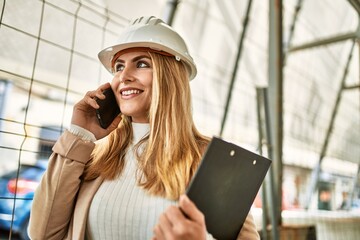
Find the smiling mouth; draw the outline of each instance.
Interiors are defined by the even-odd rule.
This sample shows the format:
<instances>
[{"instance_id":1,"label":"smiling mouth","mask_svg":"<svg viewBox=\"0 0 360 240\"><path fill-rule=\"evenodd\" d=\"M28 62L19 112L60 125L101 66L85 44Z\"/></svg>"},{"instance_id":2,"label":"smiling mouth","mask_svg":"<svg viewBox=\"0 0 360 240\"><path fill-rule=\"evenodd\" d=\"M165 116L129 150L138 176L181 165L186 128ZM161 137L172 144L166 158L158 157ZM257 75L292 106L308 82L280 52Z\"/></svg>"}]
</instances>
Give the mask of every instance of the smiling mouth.
<instances>
[{"instance_id":1,"label":"smiling mouth","mask_svg":"<svg viewBox=\"0 0 360 240\"><path fill-rule=\"evenodd\" d=\"M124 96L128 96L136 94L139 94L143 92L143 91L136 89L132 89L130 90L125 90L121 92L121 95Z\"/></svg>"}]
</instances>

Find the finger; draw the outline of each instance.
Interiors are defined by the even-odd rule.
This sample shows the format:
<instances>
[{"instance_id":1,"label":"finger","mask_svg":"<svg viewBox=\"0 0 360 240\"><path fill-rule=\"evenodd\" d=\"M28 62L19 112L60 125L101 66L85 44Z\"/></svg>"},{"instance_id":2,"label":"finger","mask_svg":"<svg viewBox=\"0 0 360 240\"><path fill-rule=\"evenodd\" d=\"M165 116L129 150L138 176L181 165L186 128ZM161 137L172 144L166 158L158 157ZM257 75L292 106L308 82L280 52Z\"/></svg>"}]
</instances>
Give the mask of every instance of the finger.
<instances>
[{"instance_id":1,"label":"finger","mask_svg":"<svg viewBox=\"0 0 360 240\"><path fill-rule=\"evenodd\" d=\"M99 94L103 95L102 93L107 89L111 88L111 84L108 82L105 83L99 86L97 90L96 89L96 93L101 93Z\"/></svg>"},{"instance_id":2,"label":"finger","mask_svg":"<svg viewBox=\"0 0 360 240\"><path fill-rule=\"evenodd\" d=\"M165 240L166 238L164 236L159 224L158 224L153 228L153 232L154 234L153 239L160 240Z\"/></svg>"},{"instance_id":3,"label":"finger","mask_svg":"<svg viewBox=\"0 0 360 240\"><path fill-rule=\"evenodd\" d=\"M171 224L172 226L181 224L185 221L187 220L185 216L178 207L174 206L170 206L165 212L165 214L167 218Z\"/></svg>"},{"instance_id":4,"label":"finger","mask_svg":"<svg viewBox=\"0 0 360 240\"><path fill-rule=\"evenodd\" d=\"M96 94L96 90L92 91L90 91L86 92L85 97L94 98Z\"/></svg>"},{"instance_id":5,"label":"finger","mask_svg":"<svg viewBox=\"0 0 360 240\"><path fill-rule=\"evenodd\" d=\"M87 92L83 100L84 102L92 107L97 109L98 107L99 109L99 106L96 101L96 95L95 91L91 91Z\"/></svg>"},{"instance_id":6,"label":"finger","mask_svg":"<svg viewBox=\"0 0 360 240\"><path fill-rule=\"evenodd\" d=\"M96 99L97 98L101 99L105 99L105 95L103 93L106 89L111 88L111 87L110 83L106 82L108 83L105 83L99 86L95 91L91 91L89 92L89 96Z\"/></svg>"},{"instance_id":7,"label":"finger","mask_svg":"<svg viewBox=\"0 0 360 240\"><path fill-rule=\"evenodd\" d=\"M159 226L163 235L165 239L171 239L173 234L172 225L172 224L168 218L166 214L167 213L162 213L159 218L159 222L158 226Z\"/></svg>"},{"instance_id":8,"label":"finger","mask_svg":"<svg viewBox=\"0 0 360 240\"><path fill-rule=\"evenodd\" d=\"M111 84L108 82L107 82L103 84L98 87L98 91L99 90L103 91L111 87Z\"/></svg>"},{"instance_id":9,"label":"finger","mask_svg":"<svg viewBox=\"0 0 360 240\"><path fill-rule=\"evenodd\" d=\"M167 239L192 239L188 237L190 232L191 234L193 228L191 224L192 223L191 220L187 219L180 209L179 207L171 206L165 212L165 216L167 220L167 224L162 222L162 224L160 225L164 235Z\"/></svg>"},{"instance_id":10,"label":"finger","mask_svg":"<svg viewBox=\"0 0 360 240\"><path fill-rule=\"evenodd\" d=\"M202 223L205 221L203 213L199 210L193 202L185 195L181 195L180 198L179 202L179 206L184 213L189 219L194 221L197 222Z\"/></svg>"},{"instance_id":11,"label":"finger","mask_svg":"<svg viewBox=\"0 0 360 240\"><path fill-rule=\"evenodd\" d=\"M96 90L92 91L88 91L85 95L84 99L85 103L86 103L94 108L98 109L99 107L98 102L97 104L97 99L105 99L105 95L103 93L104 90L111 87L110 84L111 83L107 83L100 85Z\"/></svg>"},{"instance_id":12,"label":"finger","mask_svg":"<svg viewBox=\"0 0 360 240\"><path fill-rule=\"evenodd\" d=\"M99 86L96 92L101 96L102 96L104 97L100 99L106 98L105 97L105 95L103 93L105 90L111 88L111 84L108 82L106 83L105 83Z\"/></svg>"}]
</instances>

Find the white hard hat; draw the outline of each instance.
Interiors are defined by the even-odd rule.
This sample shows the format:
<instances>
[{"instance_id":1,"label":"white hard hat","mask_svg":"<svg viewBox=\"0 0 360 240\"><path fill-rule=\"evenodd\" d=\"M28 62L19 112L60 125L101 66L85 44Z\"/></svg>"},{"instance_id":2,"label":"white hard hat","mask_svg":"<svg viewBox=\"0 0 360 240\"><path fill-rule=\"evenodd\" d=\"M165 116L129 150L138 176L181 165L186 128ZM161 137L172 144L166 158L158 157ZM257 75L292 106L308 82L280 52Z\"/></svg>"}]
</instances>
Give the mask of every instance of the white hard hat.
<instances>
[{"instance_id":1,"label":"white hard hat","mask_svg":"<svg viewBox=\"0 0 360 240\"><path fill-rule=\"evenodd\" d=\"M120 36L119 40L119 44L109 47L101 51L98 55L101 62L109 72L113 73L112 68L112 62L114 55L120 51L131 48L145 47L160 52L164 52L172 55L179 61L183 61L189 73L190 80L196 76L197 70L194 62L188 51L188 49L183 39L175 30L160 19L153 16L148 17L141 17L133 20Z\"/></svg>"}]
</instances>

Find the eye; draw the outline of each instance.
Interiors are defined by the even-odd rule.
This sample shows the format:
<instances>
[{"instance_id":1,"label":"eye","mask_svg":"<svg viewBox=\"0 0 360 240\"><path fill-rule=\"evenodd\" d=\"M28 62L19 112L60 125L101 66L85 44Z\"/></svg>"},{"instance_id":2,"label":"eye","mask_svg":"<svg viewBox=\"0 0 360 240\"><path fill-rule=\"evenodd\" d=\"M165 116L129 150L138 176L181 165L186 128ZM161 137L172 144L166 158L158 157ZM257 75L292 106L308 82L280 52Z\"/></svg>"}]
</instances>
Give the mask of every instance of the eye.
<instances>
[{"instance_id":1,"label":"eye","mask_svg":"<svg viewBox=\"0 0 360 240\"><path fill-rule=\"evenodd\" d=\"M140 61L138 62L137 63L137 68L149 68L150 66L150 64L144 61Z\"/></svg>"},{"instance_id":2,"label":"eye","mask_svg":"<svg viewBox=\"0 0 360 240\"><path fill-rule=\"evenodd\" d=\"M118 62L116 64L115 62L114 69L115 72L122 71L124 69L124 65L122 63Z\"/></svg>"}]
</instances>

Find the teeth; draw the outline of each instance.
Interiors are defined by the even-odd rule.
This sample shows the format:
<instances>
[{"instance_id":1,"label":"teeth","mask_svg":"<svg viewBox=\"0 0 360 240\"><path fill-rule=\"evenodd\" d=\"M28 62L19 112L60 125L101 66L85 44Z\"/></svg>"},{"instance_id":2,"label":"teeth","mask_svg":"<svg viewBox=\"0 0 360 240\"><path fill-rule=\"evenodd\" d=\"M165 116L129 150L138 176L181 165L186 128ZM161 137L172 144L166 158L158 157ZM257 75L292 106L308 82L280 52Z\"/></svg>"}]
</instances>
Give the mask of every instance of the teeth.
<instances>
[{"instance_id":1,"label":"teeth","mask_svg":"<svg viewBox=\"0 0 360 240\"><path fill-rule=\"evenodd\" d=\"M140 90L137 90L133 89L131 90L127 90L122 92L122 95L126 95L124 96L134 94L139 94L140 92Z\"/></svg>"}]
</instances>

